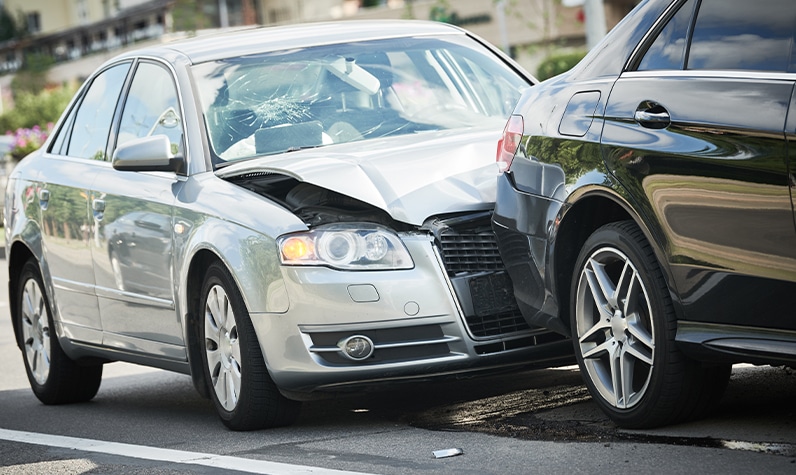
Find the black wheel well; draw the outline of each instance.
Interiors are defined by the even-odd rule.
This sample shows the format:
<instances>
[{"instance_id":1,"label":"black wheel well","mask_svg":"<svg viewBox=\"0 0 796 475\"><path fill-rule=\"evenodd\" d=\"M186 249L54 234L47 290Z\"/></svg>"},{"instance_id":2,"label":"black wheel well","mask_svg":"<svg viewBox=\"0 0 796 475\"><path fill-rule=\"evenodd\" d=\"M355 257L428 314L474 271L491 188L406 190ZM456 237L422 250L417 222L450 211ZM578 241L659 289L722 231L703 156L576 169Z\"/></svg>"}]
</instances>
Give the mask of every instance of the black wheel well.
<instances>
[{"instance_id":1,"label":"black wheel well","mask_svg":"<svg viewBox=\"0 0 796 475\"><path fill-rule=\"evenodd\" d=\"M201 296L202 286L206 271L212 263L222 261L216 254L208 250L201 250L193 258L189 268L186 285L187 293L186 338L187 337L186 345L193 384L198 392L205 398L210 397L203 367L202 353L204 349L200 340L200 330L202 310Z\"/></svg>"},{"instance_id":2,"label":"black wheel well","mask_svg":"<svg viewBox=\"0 0 796 475\"><path fill-rule=\"evenodd\" d=\"M23 242L15 242L11 247L8 258L8 268L9 276L19 276L25 263L36 256L32 252ZM14 278L10 278L8 284L8 294L11 320L17 345L21 347L21 341L19 335L18 320L16 317L19 311L18 306L17 296L19 289L19 280Z\"/></svg>"},{"instance_id":3,"label":"black wheel well","mask_svg":"<svg viewBox=\"0 0 796 475\"><path fill-rule=\"evenodd\" d=\"M627 209L617 202L605 196L590 196L582 199L574 204L565 214L557 231L553 256L555 273L555 289L559 306L559 314L563 323L569 327L569 319L570 289L574 267L581 249L587 238L599 228L609 223L634 219Z\"/></svg>"}]
</instances>

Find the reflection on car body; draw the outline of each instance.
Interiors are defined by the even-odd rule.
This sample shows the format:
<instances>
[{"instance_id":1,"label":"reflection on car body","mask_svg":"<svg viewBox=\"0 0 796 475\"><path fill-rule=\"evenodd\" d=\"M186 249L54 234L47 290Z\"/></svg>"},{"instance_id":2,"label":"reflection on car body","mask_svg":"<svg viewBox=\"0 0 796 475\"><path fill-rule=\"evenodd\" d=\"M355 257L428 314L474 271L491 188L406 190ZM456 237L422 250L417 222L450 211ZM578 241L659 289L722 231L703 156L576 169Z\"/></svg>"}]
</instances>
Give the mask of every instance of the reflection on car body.
<instances>
[{"instance_id":1,"label":"reflection on car body","mask_svg":"<svg viewBox=\"0 0 796 475\"><path fill-rule=\"evenodd\" d=\"M106 234L103 241L107 242L109 261L117 289L134 292L146 290L152 292L157 291L168 292L171 280L169 261L163 257L171 255L171 216L145 211L133 211L122 215L103 227Z\"/></svg>"},{"instance_id":2,"label":"reflection on car body","mask_svg":"<svg viewBox=\"0 0 796 475\"><path fill-rule=\"evenodd\" d=\"M693 419L711 408L726 388L732 362L796 365L796 232L793 212L791 143L796 132L794 40L796 4L790 0L645 0L573 70L527 91L507 123L497 159L507 171L500 177L493 225L523 312L529 324L547 327L572 337L582 373L594 399L613 420L624 427L648 427Z\"/></svg>"},{"instance_id":3,"label":"reflection on car body","mask_svg":"<svg viewBox=\"0 0 796 475\"><path fill-rule=\"evenodd\" d=\"M25 159L11 177L7 239L14 325L34 393L47 404L91 399L99 387L103 361L123 360L191 374L197 389L212 399L224 424L238 430L289 424L297 415L298 401L314 393L368 384L570 361L571 348L562 336L525 324L515 303L490 225L498 169L491 158L505 120L519 96L534 81L498 51L456 27L424 22L350 22L255 30L170 44L122 55L108 62L86 81L43 149Z\"/></svg>"}]
</instances>

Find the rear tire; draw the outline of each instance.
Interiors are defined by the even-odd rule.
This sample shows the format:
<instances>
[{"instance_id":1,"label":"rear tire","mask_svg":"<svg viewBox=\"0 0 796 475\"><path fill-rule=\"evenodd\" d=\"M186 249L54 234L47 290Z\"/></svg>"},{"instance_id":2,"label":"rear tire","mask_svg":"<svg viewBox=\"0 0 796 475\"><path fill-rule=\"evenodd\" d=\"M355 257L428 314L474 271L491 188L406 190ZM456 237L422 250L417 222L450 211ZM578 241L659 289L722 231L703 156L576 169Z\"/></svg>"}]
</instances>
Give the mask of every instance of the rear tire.
<instances>
[{"instance_id":1,"label":"rear tire","mask_svg":"<svg viewBox=\"0 0 796 475\"><path fill-rule=\"evenodd\" d=\"M33 392L42 403L50 405L83 402L90 400L96 395L100 386L103 368L101 364L89 365L81 365L72 360L63 352L56 334L49 302L45 293L42 278L36 261L31 259L22 268L17 289L17 319L26 371Z\"/></svg>"},{"instance_id":2,"label":"rear tire","mask_svg":"<svg viewBox=\"0 0 796 475\"><path fill-rule=\"evenodd\" d=\"M208 268L202 288L200 333L201 331L203 368L211 397L221 420L229 429L239 431L255 430L288 425L294 422L298 415L301 403L285 398L280 392L268 373L256 335L243 299L227 269L219 263L214 263Z\"/></svg>"},{"instance_id":3,"label":"rear tire","mask_svg":"<svg viewBox=\"0 0 796 475\"><path fill-rule=\"evenodd\" d=\"M571 301L571 328L576 357L586 384L593 398L606 415L623 428L651 428L701 417L722 395L727 385L731 369L730 365L705 366L686 357L675 345L676 317L668 288L652 248L638 226L632 221L607 224L594 232L586 241L579 255L573 277Z\"/></svg>"}]
</instances>

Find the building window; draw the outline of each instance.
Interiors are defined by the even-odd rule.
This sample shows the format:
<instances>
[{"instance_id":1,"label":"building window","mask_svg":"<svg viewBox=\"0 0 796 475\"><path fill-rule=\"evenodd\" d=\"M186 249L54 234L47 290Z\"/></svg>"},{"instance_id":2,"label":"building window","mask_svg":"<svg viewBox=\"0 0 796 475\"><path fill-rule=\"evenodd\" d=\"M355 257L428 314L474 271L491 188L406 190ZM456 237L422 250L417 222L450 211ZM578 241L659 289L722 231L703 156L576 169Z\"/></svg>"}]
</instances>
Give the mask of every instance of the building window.
<instances>
[{"instance_id":1,"label":"building window","mask_svg":"<svg viewBox=\"0 0 796 475\"><path fill-rule=\"evenodd\" d=\"M77 0L77 13L78 21L81 25L87 23L89 21L87 8L85 0Z\"/></svg>"},{"instance_id":2,"label":"building window","mask_svg":"<svg viewBox=\"0 0 796 475\"><path fill-rule=\"evenodd\" d=\"M41 31L41 21L39 12L31 12L26 14L26 18L27 30L29 34L37 33Z\"/></svg>"}]
</instances>

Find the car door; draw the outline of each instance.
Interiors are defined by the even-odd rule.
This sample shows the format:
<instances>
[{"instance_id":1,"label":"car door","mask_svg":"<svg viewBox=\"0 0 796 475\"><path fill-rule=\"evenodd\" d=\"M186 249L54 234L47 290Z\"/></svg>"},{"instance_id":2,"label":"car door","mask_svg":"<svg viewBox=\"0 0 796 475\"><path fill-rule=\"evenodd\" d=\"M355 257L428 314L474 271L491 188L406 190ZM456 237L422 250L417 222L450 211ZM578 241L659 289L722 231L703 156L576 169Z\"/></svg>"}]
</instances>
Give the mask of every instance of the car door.
<instances>
[{"instance_id":1,"label":"car door","mask_svg":"<svg viewBox=\"0 0 796 475\"><path fill-rule=\"evenodd\" d=\"M91 208L97 232L97 243L92 248L96 288L104 333L104 345L179 359L185 358L181 325L176 309L173 264L173 204L183 182L175 173L118 171L107 165L98 175L91 190ZM168 136L174 153L182 153L183 128L176 86L171 71L166 65L152 61L140 61L135 65L132 81L121 107L114 148L135 139L160 134Z\"/></svg>"},{"instance_id":2,"label":"car door","mask_svg":"<svg viewBox=\"0 0 796 475\"><path fill-rule=\"evenodd\" d=\"M793 0L764 0L770 8L760 8L745 0L686 0L654 41L645 55L618 78L608 100L602 142L604 157L610 169L626 184L628 194L647 221L658 224L651 230L666 252L672 278L684 300L686 317L702 321L796 329L792 313L796 292L796 240L790 196L785 125L795 79L789 71L796 13Z\"/></svg>"},{"instance_id":3,"label":"car door","mask_svg":"<svg viewBox=\"0 0 796 475\"><path fill-rule=\"evenodd\" d=\"M47 165L39 169L40 180L38 198L41 210L41 226L44 262L53 282L54 294L53 303L65 332L73 340L101 343L101 321L94 289L95 283L91 249L96 237L88 206L88 194L94 179L102 167L112 119L125 78L130 68L130 61L108 67L97 75L87 87L57 132L47 157Z\"/></svg>"}]
</instances>

